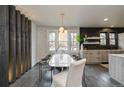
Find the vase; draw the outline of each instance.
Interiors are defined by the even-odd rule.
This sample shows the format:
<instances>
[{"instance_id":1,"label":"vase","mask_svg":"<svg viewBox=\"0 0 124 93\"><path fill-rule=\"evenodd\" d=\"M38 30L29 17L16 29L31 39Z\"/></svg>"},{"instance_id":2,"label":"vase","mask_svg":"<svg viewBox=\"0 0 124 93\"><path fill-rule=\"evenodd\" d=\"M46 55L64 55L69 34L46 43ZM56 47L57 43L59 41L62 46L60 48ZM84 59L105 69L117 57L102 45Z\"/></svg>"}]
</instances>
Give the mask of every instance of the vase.
<instances>
[{"instance_id":1,"label":"vase","mask_svg":"<svg viewBox=\"0 0 124 93\"><path fill-rule=\"evenodd\" d=\"M81 45L81 49L79 50L79 54L80 58L83 58L83 51L84 47L82 43Z\"/></svg>"}]
</instances>

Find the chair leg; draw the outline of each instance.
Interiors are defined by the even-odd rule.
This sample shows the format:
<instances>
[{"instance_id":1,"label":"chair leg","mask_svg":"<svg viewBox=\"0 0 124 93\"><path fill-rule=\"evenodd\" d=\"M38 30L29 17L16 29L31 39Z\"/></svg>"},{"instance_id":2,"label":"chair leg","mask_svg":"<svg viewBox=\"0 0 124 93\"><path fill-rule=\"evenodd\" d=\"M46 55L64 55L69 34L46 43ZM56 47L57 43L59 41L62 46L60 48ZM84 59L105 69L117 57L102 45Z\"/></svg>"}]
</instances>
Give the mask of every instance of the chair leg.
<instances>
[{"instance_id":1,"label":"chair leg","mask_svg":"<svg viewBox=\"0 0 124 93\"><path fill-rule=\"evenodd\" d=\"M51 85L52 83L52 76L53 78L52 68L51 70Z\"/></svg>"},{"instance_id":2,"label":"chair leg","mask_svg":"<svg viewBox=\"0 0 124 93\"><path fill-rule=\"evenodd\" d=\"M83 80L83 82L85 86L86 88L87 86L87 84L85 80Z\"/></svg>"},{"instance_id":3,"label":"chair leg","mask_svg":"<svg viewBox=\"0 0 124 93\"><path fill-rule=\"evenodd\" d=\"M39 64L39 83L41 78L40 69L40 62Z\"/></svg>"},{"instance_id":4,"label":"chair leg","mask_svg":"<svg viewBox=\"0 0 124 93\"><path fill-rule=\"evenodd\" d=\"M86 80L86 71L85 73L86 69L84 68L83 78L83 82L85 85L85 87L87 87Z\"/></svg>"},{"instance_id":5,"label":"chair leg","mask_svg":"<svg viewBox=\"0 0 124 93\"><path fill-rule=\"evenodd\" d=\"M39 62L39 85L40 85L42 78L42 72L41 68L42 66Z\"/></svg>"}]
</instances>

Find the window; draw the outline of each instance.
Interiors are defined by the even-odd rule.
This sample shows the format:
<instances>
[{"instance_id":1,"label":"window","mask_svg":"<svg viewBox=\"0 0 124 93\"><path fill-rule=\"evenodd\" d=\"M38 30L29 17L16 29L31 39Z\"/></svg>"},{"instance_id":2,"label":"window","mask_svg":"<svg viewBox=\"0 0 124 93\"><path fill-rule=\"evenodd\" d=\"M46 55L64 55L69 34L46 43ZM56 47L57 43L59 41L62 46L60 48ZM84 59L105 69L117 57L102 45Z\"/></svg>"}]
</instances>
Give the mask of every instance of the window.
<instances>
[{"instance_id":1,"label":"window","mask_svg":"<svg viewBox=\"0 0 124 93\"><path fill-rule=\"evenodd\" d=\"M72 31L59 32L56 30L54 31L49 31L47 37L48 35L48 40L47 38L48 42L48 52L55 52L63 50L64 51L68 53L69 52L74 51L74 52L78 50L79 46L79 44L76 40L76 35L79 33L77 31L73 32L75 31L71 32Z\"/></svg>"},{"instance_id":2,"label":"window","mask_svg":"<svg viewBox=\"0 0 124 93\"><path fill-rule=\"evenodd\" d=\"M115 33L109 33L109 35L110 45L115 45Z\"/></svg>"},{"instance_id":3,"label":"window","mask_svg":"<svg viewBox=\"0 0 124 93\"><path fill-rule=\"evenodd\" d=\"M106 45L106 33L100 33L100 45Z\"/></svg>"},{"instance_id":4,"label":"window","mask_svg":"<svg viewBox=\"0 0 124 93\"><path fill-rule=\"evenodd\" d=\"M71 33L71 49L72 51L76 51L78 47L78 42L77 44L76 37L77 33L76 32L72 32L74 33Z\"/></svg>"},{"instance_id":5,"label":"window","mask_svg":"<svg viewBox=\"0 0 124 93\"><path fill-rule=\"evenodd\" d=\"M49 44L49 49L50 51L55 50L55 32L50 32L49 35L49 42L48 40Z\"/></svg>"},{"instance_id":6,"label":"window","mask_svg":"<svg viewBox=\"0 0 124 93\"><path fill-rule=\"evenodd\" d=\"M58 50L68 50L68 38L67 34L68 36L67 31L63 31L65 32L59 32L59 40L58 38L59 42L58 40L59 43Z\"/></svg>"}]
</instances>

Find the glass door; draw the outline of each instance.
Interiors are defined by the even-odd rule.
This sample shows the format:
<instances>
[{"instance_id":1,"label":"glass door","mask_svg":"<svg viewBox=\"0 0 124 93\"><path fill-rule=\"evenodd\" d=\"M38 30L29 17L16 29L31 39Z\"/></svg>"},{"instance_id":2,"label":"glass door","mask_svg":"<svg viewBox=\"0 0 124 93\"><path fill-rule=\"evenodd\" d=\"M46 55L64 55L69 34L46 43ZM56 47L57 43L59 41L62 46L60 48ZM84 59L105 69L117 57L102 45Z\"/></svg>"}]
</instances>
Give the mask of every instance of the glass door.
<instances>
[{"instance_id":1,"label":"glass door","mask_svg":"<svg viewBox=\"0 0 124 93\"><path fill-rule=\"evenodd\" d=\"M116 45L115 34L116 33L109 33L109 44L112 45Z\"/></svg>"},{"instance_id":2,"label":"glass door","mask_svg":"<svg viewBox=\"0 0 124 93\"><path fill-rule=\"evenodd\" d=\"M106 33L100 33L100 45L104 45L105 47L106 43Z\"/></svg>"}]
</instances>

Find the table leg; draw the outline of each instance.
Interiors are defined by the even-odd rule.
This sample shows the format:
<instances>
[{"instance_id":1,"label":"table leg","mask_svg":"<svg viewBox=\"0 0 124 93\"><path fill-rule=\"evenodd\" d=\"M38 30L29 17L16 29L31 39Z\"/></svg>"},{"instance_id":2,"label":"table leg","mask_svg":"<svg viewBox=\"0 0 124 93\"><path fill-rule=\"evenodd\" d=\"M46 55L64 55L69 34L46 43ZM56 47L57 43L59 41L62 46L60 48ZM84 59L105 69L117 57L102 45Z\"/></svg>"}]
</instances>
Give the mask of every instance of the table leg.
<instances>
[{"instance_id":1,"label":"table leg","mask_svg":"<svg viewBox=\"0 0 124 93\"><path fill-rule=\"evenodd\" d=\"M86 70L84 66L84 68L83 79L83 81L86 87L87 87L86 80Z\"/></svg>"}]
</instances>

